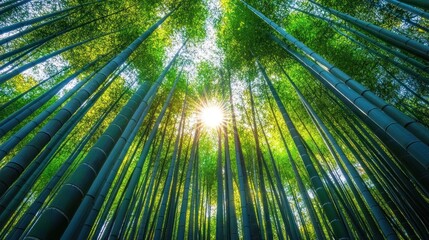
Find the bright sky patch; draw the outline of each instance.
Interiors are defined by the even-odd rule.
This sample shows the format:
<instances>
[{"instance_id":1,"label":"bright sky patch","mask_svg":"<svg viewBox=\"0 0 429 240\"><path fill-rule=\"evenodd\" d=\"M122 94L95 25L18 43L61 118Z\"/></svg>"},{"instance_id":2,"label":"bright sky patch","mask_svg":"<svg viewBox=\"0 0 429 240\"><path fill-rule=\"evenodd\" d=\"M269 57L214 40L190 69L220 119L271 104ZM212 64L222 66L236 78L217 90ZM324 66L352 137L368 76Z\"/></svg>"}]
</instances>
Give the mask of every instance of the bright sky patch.
<instances>
[{"instance_id":1,"label":"bright sky patch","mask_svg":"<svg viewBox=\"0 0 429 240\"><path fill-rule=\"evenodd\" d=\"M202 124L206 127L211 129L212 128L216 128L220 126L224 121L224 112L221 106L218 104L214 102L210 102L202 106L199 112L199 119Z\"/></svg>"}]
</instances>

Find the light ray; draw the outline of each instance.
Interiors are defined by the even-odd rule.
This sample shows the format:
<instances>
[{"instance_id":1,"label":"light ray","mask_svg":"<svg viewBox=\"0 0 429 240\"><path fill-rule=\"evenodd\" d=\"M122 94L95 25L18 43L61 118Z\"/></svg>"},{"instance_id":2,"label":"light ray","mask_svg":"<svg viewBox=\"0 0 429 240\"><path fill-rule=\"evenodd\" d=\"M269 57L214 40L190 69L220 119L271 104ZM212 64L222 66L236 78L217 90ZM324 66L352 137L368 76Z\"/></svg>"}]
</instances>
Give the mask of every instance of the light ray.
<instances>
[{"instance_id":1,"label":"light ray","mask_svg":"<svg viewBox=\"0 0 429 240\"><path fill-rule=\"evenodd\" d=\"M225 113L223 105L217 102L212 100L213 101L208 101L201 104L198 110L198 120L202 125L208 129L215 129L220 127L225 121Z\"/></svg>"}]
</instances>

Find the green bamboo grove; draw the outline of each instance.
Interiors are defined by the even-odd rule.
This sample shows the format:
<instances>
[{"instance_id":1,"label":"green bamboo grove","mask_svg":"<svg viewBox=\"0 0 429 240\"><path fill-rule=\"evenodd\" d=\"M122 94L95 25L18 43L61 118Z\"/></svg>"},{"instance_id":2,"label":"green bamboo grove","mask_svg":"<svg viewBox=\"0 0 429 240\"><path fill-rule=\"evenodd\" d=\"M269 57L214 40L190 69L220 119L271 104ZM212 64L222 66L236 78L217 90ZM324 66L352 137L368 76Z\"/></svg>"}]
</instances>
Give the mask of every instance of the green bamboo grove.
<instances>
[{"instance_id":1,"label":"green bamboo grove","mask_svg":"<svg viewBox=\"0 0 429 240\"><path fill-rule=\"evenodd\" d=\"M287 0L260 1L254 0L128 0L94 1L72 0L0 0L0 239L360 239L428 239L429 234L429 3L424 0L366 0L358 1L312 0L305 1Z\"/></svg>"}]
</instances>

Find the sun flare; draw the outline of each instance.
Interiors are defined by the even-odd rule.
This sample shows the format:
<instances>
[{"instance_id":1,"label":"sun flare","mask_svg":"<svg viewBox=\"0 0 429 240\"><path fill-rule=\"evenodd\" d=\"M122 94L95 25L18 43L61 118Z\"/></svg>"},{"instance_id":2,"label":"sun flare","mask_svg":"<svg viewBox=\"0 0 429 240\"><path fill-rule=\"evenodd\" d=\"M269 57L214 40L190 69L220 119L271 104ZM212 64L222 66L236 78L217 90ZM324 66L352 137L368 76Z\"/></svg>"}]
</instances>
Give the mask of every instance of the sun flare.
<instances>
[{"instance_id":1,"label":"sun flare","mask_svg":"<svg viewBox=\"0 0 429 240\"><path fill-rule=\"evenodd\" d=\"M221 105L217 103L213 102L208 102L210 103L207 103L202 106L201 107L199 111L199 119L204 126L210 129L219 127L224 121L225 117L223 109Z\"/></svg>"}]
</instances>

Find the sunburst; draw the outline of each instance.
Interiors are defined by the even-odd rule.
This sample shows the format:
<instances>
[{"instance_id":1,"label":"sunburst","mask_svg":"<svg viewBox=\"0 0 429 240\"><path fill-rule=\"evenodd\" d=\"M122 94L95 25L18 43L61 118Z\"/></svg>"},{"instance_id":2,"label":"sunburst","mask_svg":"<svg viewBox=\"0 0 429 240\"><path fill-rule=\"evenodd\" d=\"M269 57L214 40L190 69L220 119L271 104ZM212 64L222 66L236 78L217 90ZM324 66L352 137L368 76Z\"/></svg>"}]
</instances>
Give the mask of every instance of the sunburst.
<instances>
[{"instance_id":1,"label":"sunburst","mask_svg":"<svg viewBox=\"0 0 429 240\"><path fill-rule=\"evenodd\" d=\"M214 100L210 100L210 101L203 102L200 106L198 110L198 119L201 124L205 127L209 129L216 129L220 127L225 121L225 113L224 106L218 102Z\"/></svg>"}]
</instances>

